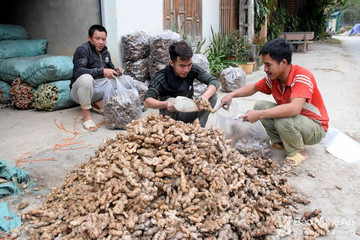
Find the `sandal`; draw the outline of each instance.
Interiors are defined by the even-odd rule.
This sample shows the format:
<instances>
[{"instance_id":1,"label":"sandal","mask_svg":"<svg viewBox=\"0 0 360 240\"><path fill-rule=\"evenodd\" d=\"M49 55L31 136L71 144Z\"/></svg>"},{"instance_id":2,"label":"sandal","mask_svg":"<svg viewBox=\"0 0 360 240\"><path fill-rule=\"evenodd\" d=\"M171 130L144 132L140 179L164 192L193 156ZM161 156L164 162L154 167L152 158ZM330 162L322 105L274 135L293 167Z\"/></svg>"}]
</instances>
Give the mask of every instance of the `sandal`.
<instances>
[{"instance_id":1,"label":"sandal","mask_svg":"<svg viewBox=\"0 0 360 240\"><path fill-rule=\"evenodd\" d=\"M89 131L93 132L97 131L97 127L93 121L94 120L89 120L85 121L82 119L81 118L81 122L83 126L83 128Z\"/></svg>"},{"instance_id":2,"label":"sandal","mask_svg":"<svg viewBox=\"0 0 360 240\"><path fill-rule=\"evenodd\" d=\"M91 110L101 115L103 115L104 114L103 109L99 108L98 108L94 105L93 104Z\"/></svg>"},{"instance_id":3,"label":"sandal","mask_svg":"<svg viewBox=\"0 0 360 240\"><path fill-rule=\"evenodd\" d=\"M303 150L297 153L293 156L287 156L285 159L285 164L289 165L290 166L294 166L292 167L298 166L304 162L308 157L308 153L307 153L306 149L303 149Z\"/></svg>"}]
</instances>

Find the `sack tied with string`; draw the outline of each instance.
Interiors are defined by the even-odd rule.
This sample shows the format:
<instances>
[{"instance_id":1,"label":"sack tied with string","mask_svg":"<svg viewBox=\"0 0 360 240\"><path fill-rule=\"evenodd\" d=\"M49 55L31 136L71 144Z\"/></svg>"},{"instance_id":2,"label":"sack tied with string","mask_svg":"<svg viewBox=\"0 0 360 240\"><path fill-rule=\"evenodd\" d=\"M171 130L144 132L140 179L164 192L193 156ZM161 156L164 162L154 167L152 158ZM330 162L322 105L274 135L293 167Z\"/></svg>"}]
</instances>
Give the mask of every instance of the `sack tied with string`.
<instances>
[{"instance_id":1,"label":"sack tied with string","mask_svg":"<svg viewBox=\"0 0 360 240\"><path fill-rule=\"evenodd\" d=\"M45 83L38 86L34 93L34 101L36 110L47 111L51 111L63 109L71 107L77 105L70 97L70 89L69 85L71 81L69 80L60 80L62 81L57 81L50 83Z\"/></svg>"}]
</instances>

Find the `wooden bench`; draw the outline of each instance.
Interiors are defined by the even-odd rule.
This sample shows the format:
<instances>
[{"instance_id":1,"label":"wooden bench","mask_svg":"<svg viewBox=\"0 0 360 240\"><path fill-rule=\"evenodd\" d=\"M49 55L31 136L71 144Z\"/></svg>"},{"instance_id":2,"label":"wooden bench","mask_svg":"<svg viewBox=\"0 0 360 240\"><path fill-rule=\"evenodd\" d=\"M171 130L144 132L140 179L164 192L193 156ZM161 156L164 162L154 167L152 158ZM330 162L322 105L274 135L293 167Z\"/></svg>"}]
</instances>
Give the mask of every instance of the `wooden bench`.
<instances>
[{"instance_id":1,"label":"wooden bench","mask_svg":"<svg viewBox=\"0 0 360 240\"><path fill-rule=\"evenodd\" d=\"M279 37L284 39L295 47L297 51L303 51L305 54L308 48L308 44L312 43L312 41L314 37L314 32L282 32Z\"/></svg>"}]
</instances>

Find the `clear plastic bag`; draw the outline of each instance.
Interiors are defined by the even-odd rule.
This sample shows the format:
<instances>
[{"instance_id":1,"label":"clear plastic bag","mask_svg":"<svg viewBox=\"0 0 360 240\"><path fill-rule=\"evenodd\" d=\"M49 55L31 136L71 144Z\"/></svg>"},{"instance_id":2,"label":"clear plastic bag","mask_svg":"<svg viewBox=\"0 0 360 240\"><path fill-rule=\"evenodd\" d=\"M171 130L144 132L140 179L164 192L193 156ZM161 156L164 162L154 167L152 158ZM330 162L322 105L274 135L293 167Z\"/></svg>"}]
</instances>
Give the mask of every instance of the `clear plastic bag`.
<instances>
[{"instance_id":1,"label":"clear plastic bag","mask_svg":"<svg viewBox=\"0 0 360 240\"><path fill-rule=\"evenodd\" d=\"M271 158L271 152L269 143L270 139L260 121L257 121L254 123L245 122L240 119L234 119L238 114L225 116L219 112L216 112L217 118L216 126L223 130L225 135L226 139L231 139L234 148L238 150L243 155L254 159L263 158ZM231 108L234 109L232 105Z\"/></svg>"},{"instance_id":2,"label":"clear plastic bag","mask_svg":"<svg viewBox=\"0 0 360 240\"><path fill-rule=\"evenodd\" d=\"M121 44L123 52L123 62L129 61L134 62L148 57L150 53L150 37L146 32L142 31L138 31L130 33L124 35L121 40Z\"/></svg>"},{"instance_id":3,"label":"clear plastic bag","mask_svg":"<svg viewBox=\"0 0 360 240\"><path fill-rule=\"evenodd\" d=\"M145 82L146 80L150 80L149 69L150 42L150 35L143 31L137 31L132 33L126 34L122 37L121 44L122 53L123 59L123 66L126 74L131 76L135 79L139 81Z\"/></svg>"},{"instance_id":4,"label":"clear plastic bag","mask_svg":"<svg viewBox=\"0 0 360 240\"><path fill-rule=\"evenodd\" d=\"M199 66L207 72L209 73L209 63L205 55L199 54L194 54L192 58L192 63L195 64ZM194 96L192 97L196 98L200 97L207 89L208 86L206 84L202 83L196 79L195 78L193 84L194 92Z\"/></svg>"},{"instance_id":5,"label":"clear plastic bag","mask_svg":"<svg viewBox=\"0 0 360 240\"><path fill-rule=\"evenodd\" d=\"M138 92L141 106L142 107L142 111L144 111L147 109L144 107L145 95L148 90L148 84L134 79L132 77L125 75L127 79L132 85L132 86L136 88Z\"/></svg>"},{"instance_id":6,"label":"clear plastic bag","mask_svg":"<svg viewBox=\"0 0 360 240\"><path fill-rule=\"evenodd\" d=\"M246 85L246 75L245 71L241 68L238 68L228 67L221 72L220 78L220 82L222 89L222 91L227 92L231 92Z\"/></svg>"},{"instance_id":7,"label":"clear plastic bag","mask_svg":"<svg viewBox=\"0 0 360 240\"><path fill-rule=\"evenodd\" d=\"M134 62L128 61L126 62L125 69L125 73L130 76L139 81L144 82L150 79L148 63L148 58L144 58Z\"/></svg>"},{"instance_id":8,"label":"clear plastic bag","mask_svg":"<svg viewBox=\"0 0 360 240\"><path fill-rule=\"evenodd\" d=\"M170 59L169 52L169 48L172 43L177 42L182 40L181 35L168 29L159 33L151 38L150 43L150 56L149 63L150 69L149 67L150 78L153 79L156 73L167 65Z\"/></svg>"},{"instance_id":9,"label":"clear plastic bag","mask_svg":"<svg viewBox=\"0 0 360 240\"><path fill-rule=\"evenodd\" d=\"M105 89L103 100L103 108L104 112L105 124L108 129L124 129L126 125L132 121L141 117L141 113L142 111L140 103L138 91L131 83L124 74L123 76L113 79L109 80L107 85Z\"/></svg>"}]
</instances>

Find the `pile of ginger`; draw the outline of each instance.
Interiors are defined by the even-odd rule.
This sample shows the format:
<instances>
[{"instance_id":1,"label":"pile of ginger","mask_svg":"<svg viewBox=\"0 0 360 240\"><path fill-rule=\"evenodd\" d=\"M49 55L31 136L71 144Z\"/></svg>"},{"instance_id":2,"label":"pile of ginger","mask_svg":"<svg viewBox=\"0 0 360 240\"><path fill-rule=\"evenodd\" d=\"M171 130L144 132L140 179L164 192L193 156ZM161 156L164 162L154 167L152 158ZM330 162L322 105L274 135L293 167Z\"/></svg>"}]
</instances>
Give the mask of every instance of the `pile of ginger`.
<instances>
[{"instance_id":1,"label":"pile of ginger","mask_svg":"<svg viewBox=\"0 0 360 240\"><path fill-rule=\"evenodd\" d=\"M197 121L193 124L188 124L153 114L127 124L125 132L118 132L115 139L105 139L90 160L69 172L62 186L52 190L41 207L26 213L21 217L27 220L25 228L30 235L30 239L183 239L260 239L276 235L281 236L291 234L293 221L297 202L304 202L303 198L294 191L273 161L269 159L259 159L255 160L246 158L230 146L222 131L215 127L208 129L202 128Z\"/></svg>"}]
</instances>

